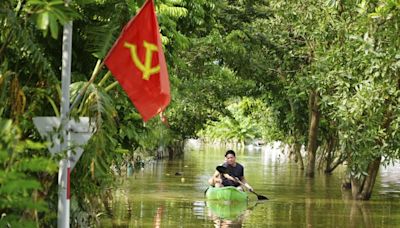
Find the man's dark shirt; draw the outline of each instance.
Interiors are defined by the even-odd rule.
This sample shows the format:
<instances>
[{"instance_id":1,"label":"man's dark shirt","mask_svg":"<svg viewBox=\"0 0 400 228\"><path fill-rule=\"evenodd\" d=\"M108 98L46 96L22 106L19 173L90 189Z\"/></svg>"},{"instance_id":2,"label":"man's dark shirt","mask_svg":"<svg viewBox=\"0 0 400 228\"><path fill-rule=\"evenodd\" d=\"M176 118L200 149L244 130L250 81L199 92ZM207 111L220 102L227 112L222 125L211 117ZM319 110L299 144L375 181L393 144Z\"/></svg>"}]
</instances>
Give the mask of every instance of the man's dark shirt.
<instances>
[{"instance_id":1,"label":"man's dark shirt","mask_svg":"<svg viewBox=\"0 0 400 228\"><path fill-rule=\"evenodd\" d=\"M229 165L225 162L222 166L226 167L228 170L228 174L231 176L235 178L236 177L242 180L244 175L244 169L242 165L238 163L237 162L235 167ZM222 182L223 186L236 186L234 187L240 186L240 184L236 182L230 180L226 178L222 175Z\"/></svg>"}]
</instances>

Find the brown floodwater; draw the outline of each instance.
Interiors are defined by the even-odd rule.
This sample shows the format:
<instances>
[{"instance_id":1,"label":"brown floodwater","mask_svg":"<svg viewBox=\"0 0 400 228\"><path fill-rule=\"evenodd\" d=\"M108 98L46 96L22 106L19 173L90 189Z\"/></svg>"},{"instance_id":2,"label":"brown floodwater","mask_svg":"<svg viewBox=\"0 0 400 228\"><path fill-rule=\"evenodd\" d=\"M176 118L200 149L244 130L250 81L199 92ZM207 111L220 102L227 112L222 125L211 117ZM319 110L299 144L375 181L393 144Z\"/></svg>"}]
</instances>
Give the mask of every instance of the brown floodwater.
<instances>
[{"instance_id":1,"label":"brown floodwater","mask_svg":"<svg viewBox=\"0 0 400 228\"><path fill-rule=\"evenodd\" d=\"M380 169L371 200L363 202L356 201L349 199L349 192L340 190L345 168L340 166L332 175L327 175L317 172L314 179L305 178L304 172L298 169L297 164L286 158L281 149L271 146L252 148L237 151L237 161L245 166L245 176L257 193L269 197L268 201L258 202L256 196L250 193L250 199L247 205L240 204L212 203L206 201L204 197L208 179L213 173L216 166L223 162L225 148L205 146L191 146L185 153L184 157L173 161L164 160L146 164L144 170L137 170L131 175L120 179L116 188L113 189L113 198L110 212L100 215L100 227L356 227L400 227L400 164Z\"/></svg>"}]
</instances>

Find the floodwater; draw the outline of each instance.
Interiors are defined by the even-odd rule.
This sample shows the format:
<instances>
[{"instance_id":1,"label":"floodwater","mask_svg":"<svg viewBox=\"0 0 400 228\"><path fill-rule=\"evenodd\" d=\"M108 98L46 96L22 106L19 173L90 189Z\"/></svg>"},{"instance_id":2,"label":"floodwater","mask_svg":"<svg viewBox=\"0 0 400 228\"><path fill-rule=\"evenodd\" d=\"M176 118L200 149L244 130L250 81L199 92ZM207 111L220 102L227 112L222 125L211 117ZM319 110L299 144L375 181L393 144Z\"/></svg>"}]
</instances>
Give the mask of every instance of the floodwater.
<instances>
[{"instance_id":1,"label":"floodwater","mask_svg":"<svg viewBox=\"0 0 400 228\"><path fill-rule=\"evenodd\" d=\"M250 200L247 205L212 204L207 202L204 197L208 179L213 173L216 166L223 162L225 148L199 146L188 149L183 158L173 161L165 160L147 164L143 170L137 170L131 175L119 180L118 187L113 190L113 199L111 205L111 212L100 215L100 227L356 227L400 227L400 165L381 169L370 201L361 202L349 200L349 192L341 190L341 185L344 174L344 167L339 168L331 175L319 173L312 179L305 178L304 172L298 169L296 163L287 159L280 148L269 146L258 148L246 148L241 151L237 151L237 161L245 166L245 176L256 192L270 199L263 202L257 202L257 197L250 193Z\"/></svg>"}]
</instances>

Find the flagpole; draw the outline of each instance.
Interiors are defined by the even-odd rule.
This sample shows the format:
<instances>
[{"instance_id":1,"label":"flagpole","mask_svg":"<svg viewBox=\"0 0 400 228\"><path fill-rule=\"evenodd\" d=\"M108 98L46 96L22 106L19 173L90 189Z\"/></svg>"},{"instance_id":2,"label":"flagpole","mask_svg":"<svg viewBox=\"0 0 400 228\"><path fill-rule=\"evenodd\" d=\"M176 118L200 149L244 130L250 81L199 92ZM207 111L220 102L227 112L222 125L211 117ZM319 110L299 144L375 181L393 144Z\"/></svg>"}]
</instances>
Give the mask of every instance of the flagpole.
<instances>
[{"instance_id":1,"label":"flagpole","mask_svg":"<svg viewBox=\"0 0 400 228\"><path fill-rule=\"evenodd\" d=\"M71 69L72 47L72 21L70 21L65 24L63 29L62 58L62 65L61 80L62 94L60 111L61 115L61 122L60 120L62 138L60 147L60 151L64 151L67 150L67 158L62 159L59 164L59 168L58 183L59 187L58 198L58 219L57 228L68 228L70 224L70 160L71 156L70 143L69 118L70 98L70 92L69 88L71 83ZM65 0L66 7L71 0Z\"/></svg>"}]
</instances>

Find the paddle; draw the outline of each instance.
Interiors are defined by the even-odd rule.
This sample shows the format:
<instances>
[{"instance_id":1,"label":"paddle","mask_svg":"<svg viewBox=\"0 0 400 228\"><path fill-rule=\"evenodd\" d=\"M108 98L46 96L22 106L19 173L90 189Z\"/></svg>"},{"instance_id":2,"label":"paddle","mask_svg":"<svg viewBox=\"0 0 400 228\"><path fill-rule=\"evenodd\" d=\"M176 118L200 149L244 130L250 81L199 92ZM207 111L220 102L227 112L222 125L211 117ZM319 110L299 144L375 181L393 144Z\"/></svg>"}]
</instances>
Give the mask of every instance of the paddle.
<instances>
[{"instance_id":1,"label":"paddle","mask_svg":"<svg viewBox=\"0 0 400 228\"><path fill-rule=\"evenodd\" d=\"M226 176L233 178L229 175L228 170L228 168L223 166L217 166L216 168L218 172L219 172L222 174L228 175ZM253 191L249 189L248 190L257 196L258 200L268 200L268 198L262 195L258 194L253 190ZM247 188L244 184L244 183L239 180L239 178L235 177L234 179L240 184L246 187Z\"/></svg>"}]
</instances>

